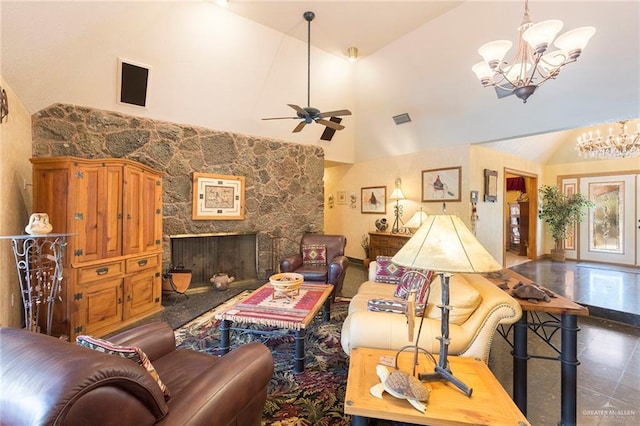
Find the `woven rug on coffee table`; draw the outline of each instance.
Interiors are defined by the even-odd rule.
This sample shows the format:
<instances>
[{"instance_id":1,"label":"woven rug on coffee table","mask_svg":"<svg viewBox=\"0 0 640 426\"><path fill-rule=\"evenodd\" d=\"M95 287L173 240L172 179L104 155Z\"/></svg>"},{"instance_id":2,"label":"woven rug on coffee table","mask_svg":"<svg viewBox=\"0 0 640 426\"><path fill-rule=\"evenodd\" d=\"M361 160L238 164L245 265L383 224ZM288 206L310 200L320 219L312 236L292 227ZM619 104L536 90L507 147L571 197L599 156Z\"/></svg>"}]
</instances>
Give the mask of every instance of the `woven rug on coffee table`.
<instances>
[{"instance_id":1,"label":"woven rug on coffee table","mask_svg":"<svg viewBox=\"0 0 640 426\"><path fill-rule=\"evenodd\" d=\"M320 317L316 318L307 330L305 369L303 373L293 374L291 366L295 345L292 335L274 335L266 336L247 333L231 332L231 343L233 347L255 341L260 341L270 348L274 359L275 368L273 377L269 386L262 424L278 426L327 426L332 425L341 426L350 424L350 416L344 415L344 399L348 369L348 358L341 348L340 335L342 324L347 315L348 300L337 298L331 308L331 320L325 324ZM220 355L219 344L219 320L214 319L216 314L223 311L240 300L245 300L251 292L245 292L176 330L176 338L179 347L192 349L216 355ZM278 327L250 324L246 328L279 331Z\"/></svg>"}]
</instances>

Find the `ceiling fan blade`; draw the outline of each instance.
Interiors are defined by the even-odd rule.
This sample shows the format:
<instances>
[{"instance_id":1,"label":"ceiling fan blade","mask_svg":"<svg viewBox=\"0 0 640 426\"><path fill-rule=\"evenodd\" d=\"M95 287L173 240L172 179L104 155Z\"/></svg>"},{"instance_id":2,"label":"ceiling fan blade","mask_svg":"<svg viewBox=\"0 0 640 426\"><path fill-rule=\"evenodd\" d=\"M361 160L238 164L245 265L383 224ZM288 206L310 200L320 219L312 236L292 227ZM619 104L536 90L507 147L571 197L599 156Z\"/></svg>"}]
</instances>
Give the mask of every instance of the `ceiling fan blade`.
<instances>
[{"instance_id":1,"label":"ceiling fan blade","mask_svg":"<svg viewBox=\"0 0 640 426\"><path fill-rule=\"evenodd\" d=\"M308 114L308 112L299 106L297 105L292 104L288 104L288 106L294 109L297 113L302 115L303 116L309 115Z\"/></svg>"},{"instance_id":2,"label":"ceiling fan blade","mask_svg":"<svg viewBox=\"0 0 640 426\"><path fill-rule=\"evenodd\" d=\"M262 120L272 120L289 119L299 119L299 117L272 117L270 118L262 118Z\"/></svg>"},{"instance_id":3,"label":"ceiling fan blade","mask_svg":"<svg viewBox=\"0 0 640 426\"><path fill-rule=\"evenodd\" d=\"M332 111L326 112L322 112L319 114L320 118L331 117L342 116L349 115L353 114L348 110L344 109L342 110Z\"/></svg>"},{"instance_id":4,"label":"ceiling fan blade","mask_svg":"<svg viewBox=\"0 0 640 426\"><path fill-rule=\"evenodd\" d=\"M320 119L316 121L317 123L322 124L326 126L335 130L341 130L345 128L346 127L342 125L334 122L322 119Z\"/></svg>"},{"instance_id":5,"label":"ceiling fan blade","mask_svg":"<svg viewBox=\"0 0 640 426\"><path fill-rule=\"evenodd\" d=\"M292 132L292 133L296 133L299 132L305 127L306 123L305 121L301 121L294 129Z\"/></svg>"}]
</instances>

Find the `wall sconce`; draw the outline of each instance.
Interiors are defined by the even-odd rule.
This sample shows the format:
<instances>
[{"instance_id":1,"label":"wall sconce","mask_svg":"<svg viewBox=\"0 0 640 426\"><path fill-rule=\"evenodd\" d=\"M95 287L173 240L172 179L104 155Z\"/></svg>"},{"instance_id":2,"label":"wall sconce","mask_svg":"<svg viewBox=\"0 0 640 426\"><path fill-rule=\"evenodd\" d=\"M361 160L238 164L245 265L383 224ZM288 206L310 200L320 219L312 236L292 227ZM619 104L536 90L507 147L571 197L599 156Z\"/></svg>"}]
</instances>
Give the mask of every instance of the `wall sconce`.
<instances>
[{"instance_id":1,"label":"wall sconce","mask_svg":"<svg viewBox=\"0 0 640 426\"><path fill-rule=\"evenodd\" d=\"M348 60L352 62L356 62L358 58L358 48L356 47L349 47L347 50L347 56Z\"/></svg>"},{"instance_id":2,"label":"wall sconce","mask_svg":"<svg viewBox=\"0 0 640 426\"><path fill-rule=\"evenodd\" d=\"M391 200L395 200L396 204L394 207L394 211L395 219L392 227L391 234L400 233L400 224L404 225L400 217L403 215L403 207L399 203L400 199L401 200L407 199L401 189L401 179L397 178L395 182L395 188L389 198Z\"/></svg>"}]
</instances>

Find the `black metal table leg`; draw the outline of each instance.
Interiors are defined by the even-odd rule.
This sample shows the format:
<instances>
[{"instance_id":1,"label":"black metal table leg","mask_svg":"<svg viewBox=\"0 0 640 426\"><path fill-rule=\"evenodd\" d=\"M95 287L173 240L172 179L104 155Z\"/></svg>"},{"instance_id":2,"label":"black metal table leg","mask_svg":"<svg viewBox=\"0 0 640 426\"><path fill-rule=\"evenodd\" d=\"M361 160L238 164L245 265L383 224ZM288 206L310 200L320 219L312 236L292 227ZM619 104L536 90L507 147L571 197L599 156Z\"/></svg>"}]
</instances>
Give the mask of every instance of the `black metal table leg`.
<instances>
[{"instance_id":1,"label":"black metal table leg","mask_svg":"<svg viewBox=\"0 0 640 426\"><path fill-rule=\"evenodd\" d=\"M323 320L324 322L328 322L330 321L331 301L331 297L328 297L323 306Z\"/></svg>"},{"instance_id":2,"label":"black metal table leg","mask_svg":"<svg viewBox=\"0 0 640 426\"><path fill-rule=\"evenodd\" d=\"M304 349L305 345L306 329L295 330L295 344L294 367L294 374L301 373L304 371L305 352Z\"/></svg>"},{"instance_id":3,"label":"black metal table leg","mask_svg":"<svg viewBox=\"0 0 640 426\"><path fill-rule=\"evenodd\" d=\"M562 346L561 359L561 426L576 426L577 406L576 396L577 386L577 367L579 364L577 357L577 333L579 329L577 325L577 316L564 313L561 316L561 346Z\"/></svg>"},{"instance_id":4,"label":"black metal table leg","mask_svg":"<svg viewBox=\"0 0 640 426\"><path fill-rule=\"evenodd\" d=\"M513 400L523 414L527 416L527 361L529 357L527 350L528 313L524 310L522 316L514 325L513 365Z\"/></svg>"},{"instance_id":5,"label":"black metal table leg","mask_svg":"<svg viewBox=\"0 0 640 426\"><path fill-rule=\"evenodd\" d=\"M351 419L351 425L354 426L367 426L369 423L368 418L360 416L352 416Z\"/></svg>"},{"instance_id":6,"label":"black metal table leg","mask_svg":"<svg viewBox=\"0 0 640 426\"><path fill-rule=\"evenodd\" d=\"M222 320L220 324L220 348L223 354L229 353L230 348L230 330L231 320Z\"/></svg>"}]
</instances>

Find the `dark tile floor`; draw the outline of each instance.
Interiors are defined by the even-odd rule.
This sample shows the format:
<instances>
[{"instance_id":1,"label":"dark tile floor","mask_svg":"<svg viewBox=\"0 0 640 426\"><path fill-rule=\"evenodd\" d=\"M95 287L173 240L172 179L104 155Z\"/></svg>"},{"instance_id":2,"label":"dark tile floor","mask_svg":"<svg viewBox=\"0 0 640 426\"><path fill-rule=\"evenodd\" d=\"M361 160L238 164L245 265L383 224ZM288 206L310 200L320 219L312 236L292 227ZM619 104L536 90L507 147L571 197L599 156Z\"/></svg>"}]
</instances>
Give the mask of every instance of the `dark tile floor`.
<instances>
[{"instance_id":1,"label":"dark tile floor","mask_svg":"<svg viewBox=\"0 0 640 426\"><path fill-rule=\"evenodd\" d=\"M579 317L578 354L577 425L640 425L640 321L640 269L572 262L558 263L545 260L540 260L513 266L512 269L552 290L589 308L591 316ZM532 425L557 425L561 419L560 390L560 362L552 360L532 359L528 363L528 398L527 417ZM233 288L226 292L206 291L192 294L188 300L179 299L175 306L171 298L165 298L165 311L161 314L163 318L178 326L244 289ZM492 344L489 366L505 389L511 394L513 385L511 346L497 333ZM348 270L342 295L349 298L355 294L359 285L367 278L362 265L353 262ZM529 353L558 356L537 337L529 333ZM559 345L559 332L550 340ZM259 283L249 283L245 288L256 288Z\"/></svg>"}]
</instances>

